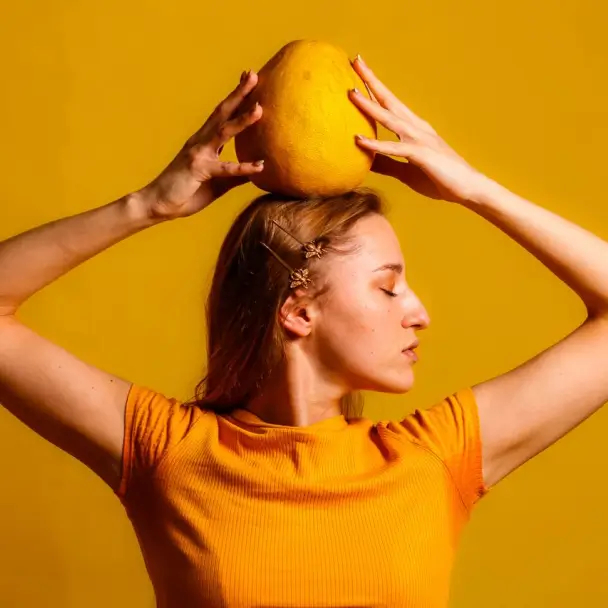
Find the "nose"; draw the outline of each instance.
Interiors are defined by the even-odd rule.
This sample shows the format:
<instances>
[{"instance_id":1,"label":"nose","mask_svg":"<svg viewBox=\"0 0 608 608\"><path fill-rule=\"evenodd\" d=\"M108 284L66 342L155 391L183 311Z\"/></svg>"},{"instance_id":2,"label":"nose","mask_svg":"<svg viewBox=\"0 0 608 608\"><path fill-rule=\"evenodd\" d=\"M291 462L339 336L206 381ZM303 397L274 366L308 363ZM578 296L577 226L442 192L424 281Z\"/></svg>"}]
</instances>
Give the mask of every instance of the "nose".
<instances>
[{"instance_id":1,"label":"nose","mask_svg":"<svg viewBox=\"0 0 608 608\"><path fill-rule=\"evenodd\" d=\"M430 324L430 317L426 309L418 297L411 291L411 298L409 303L406 307L402 320L402 327L406 328L414 326L420 329L426 329Z\"/></svg>"}]
</instances>

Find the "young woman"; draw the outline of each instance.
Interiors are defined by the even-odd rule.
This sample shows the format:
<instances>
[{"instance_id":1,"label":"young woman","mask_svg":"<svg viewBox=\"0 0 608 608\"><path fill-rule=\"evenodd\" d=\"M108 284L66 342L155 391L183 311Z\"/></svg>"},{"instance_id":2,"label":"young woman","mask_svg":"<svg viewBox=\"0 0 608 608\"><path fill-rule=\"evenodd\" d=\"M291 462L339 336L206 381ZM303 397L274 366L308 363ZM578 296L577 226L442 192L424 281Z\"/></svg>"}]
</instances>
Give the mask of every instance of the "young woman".
<instances>
[{"instance_id":1,"label":"young woman","mask_svg":"<svg viewBox=\"0 0 608 608\"><path fill-rule=\"evenodd\" d=\"M398 421L374 423L358 415L355 395L361 389L403 393L412 387L416 331L428 327L429 315L406 281L402 252L377 194L364 188L332 198L302 201L268 194L255 200L239 215L222 245L208 306L209 346L208 375L189 404L89 366L24 326L15 316L21 304L35 292L94 255L146 227L198 213L231 188L246 182L263 165L220 162L219 153L229 139L262 116L263 107L243 114L241 102L257 83L257 74L248 72L160 176L143 189L105 206L30 230L0 243L0 402L29 427L88 466L117 492L134 526L161 607L238 606L446 606L457 539L476 502L497 482L587 418L608 399L608 245L594 235L512 193L472 168L425 122L398 100L358 58L353 64L373 93L372 101L350 91L352 103L398 135L398 142L358 140L358 145L377 152L373 170L398 179L421 194L459 204L483 216L521 244L581 296L589 317L565 339L504 375L461 390Z\"/></svg>"}]
</instances>

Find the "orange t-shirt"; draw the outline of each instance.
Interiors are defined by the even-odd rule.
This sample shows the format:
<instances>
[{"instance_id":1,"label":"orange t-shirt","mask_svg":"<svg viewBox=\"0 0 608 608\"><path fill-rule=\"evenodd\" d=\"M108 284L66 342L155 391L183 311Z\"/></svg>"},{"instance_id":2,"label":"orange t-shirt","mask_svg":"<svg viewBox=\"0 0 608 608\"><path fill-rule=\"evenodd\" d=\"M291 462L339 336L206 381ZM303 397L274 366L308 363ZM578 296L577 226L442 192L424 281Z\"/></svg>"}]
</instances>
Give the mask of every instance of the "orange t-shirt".
<instances>
[{"instance_id":1,"label":"orange t-shirt","mask_svg":"<svg viewBox=\"0 0 608 608\"><path fill-rule=\"evenodd\" d=\"M459 536L474 504L489 490L483 483L479 420L473 391L466 387L426 410L417 410L400 421L373 422L365 418L347 420L341 415L302 428L269 424L242 408L223 416L182 403L142 386L132 386L127 400L122 479L118 494L134 527L160 608L329 607L389 607L444 608L448 603L450 577Z\"/></svg>"}]
</instances>

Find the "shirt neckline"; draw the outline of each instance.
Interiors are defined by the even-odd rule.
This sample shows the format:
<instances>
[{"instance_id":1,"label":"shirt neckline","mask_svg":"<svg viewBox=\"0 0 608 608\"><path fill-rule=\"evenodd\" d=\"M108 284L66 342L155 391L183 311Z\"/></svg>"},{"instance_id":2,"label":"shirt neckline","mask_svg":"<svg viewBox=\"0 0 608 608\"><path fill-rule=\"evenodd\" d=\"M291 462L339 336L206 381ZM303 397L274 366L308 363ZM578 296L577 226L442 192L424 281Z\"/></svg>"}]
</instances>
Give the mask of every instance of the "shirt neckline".
<instances>
[{"instance_id":1,"label":"shirt neckline","mask_svg":"<svg viewBox=\"0 0 608 608\"><path fill-rule=\"evenodd\" d=\"M294 426L275 424L264 421L251 411L242 408L238 408L230 412L229 416L248 425L261 428L268 428L285 431L306 432L312 432L326 430L340 430L348 427L348 422L343 414L318 421L309 425L301 426Z\"/></svg>"}]
</instances>

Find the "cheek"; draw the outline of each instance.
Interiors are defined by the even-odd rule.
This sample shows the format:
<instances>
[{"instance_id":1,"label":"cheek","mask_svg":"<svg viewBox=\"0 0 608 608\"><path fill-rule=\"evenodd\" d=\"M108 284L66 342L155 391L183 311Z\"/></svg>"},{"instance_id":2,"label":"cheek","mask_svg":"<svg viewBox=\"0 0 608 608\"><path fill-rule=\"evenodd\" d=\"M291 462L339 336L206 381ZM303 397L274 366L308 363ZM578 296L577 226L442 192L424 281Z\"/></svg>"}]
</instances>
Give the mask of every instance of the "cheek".
<instances>
[{"instance_id":1,"label":"cheek","mask_svg":"<svg viewBox=\"0 0 608 608\"><path fill-rule=\"evenodd\" d=\"M317 328L317 336L320 342L333 351L354 348L359 344L363 335L370 330L366 321L368 315L365 306L361 305L357 300L356 294L346 293L341 293L339 297L334 296L330 301L324 304Z\"/></svg>"},{"instance_id":2,"label":"cheek","mask_svg":"<svg viewBox=\"0 0 608 608\"><path fill-rule=\"evenodd\" d=\"M365 315L352 323L356 329L353 333L357 343L353 345L353 350L363 365L369 365L369 371L381 369L388 371L394 364L399 365L401 361L400 356L400 340L401 320L397 313L397 310L389 305L380 303L377 307L368 306Z\"/></svg>"},{"instance_id":3,"label":"cheek","mask_svg":"<svg viewBox=\"0 0 608 608\"><path fill-rule=\"evenodd\" d=\"M364 361L383 357L390 346L395 340L395 328L391 318L389 307L385 305L365 302L361 296L352 295L352 300L336 302L329 310L325 320L327 324L326 335L332 342L333 350L341 351L343 359L351 361L355 360Z\"/></svg>"}]
</instances>

